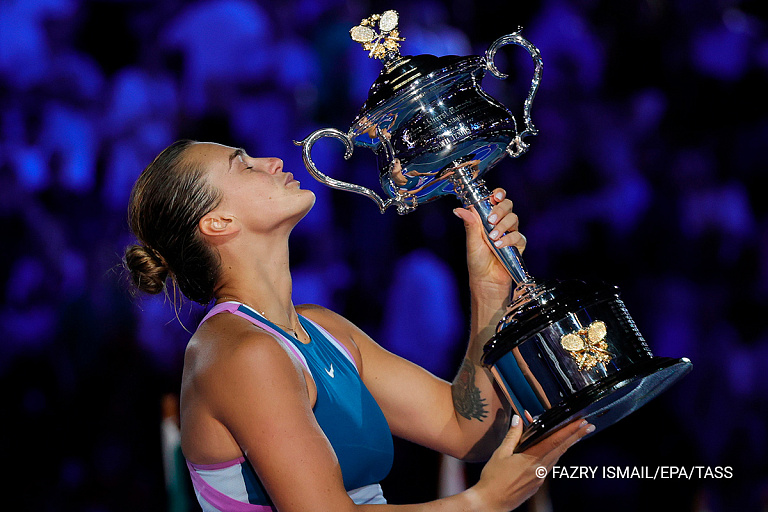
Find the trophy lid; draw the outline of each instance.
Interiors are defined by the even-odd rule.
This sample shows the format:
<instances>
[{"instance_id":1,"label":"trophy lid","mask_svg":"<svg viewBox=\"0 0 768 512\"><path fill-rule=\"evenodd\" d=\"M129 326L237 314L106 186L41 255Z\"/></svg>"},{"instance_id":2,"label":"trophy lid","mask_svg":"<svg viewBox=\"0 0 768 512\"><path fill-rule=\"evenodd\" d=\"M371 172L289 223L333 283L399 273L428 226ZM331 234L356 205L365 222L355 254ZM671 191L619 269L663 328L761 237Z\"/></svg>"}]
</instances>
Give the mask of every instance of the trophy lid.
<instances>
[{"instance_id":1,"label":"trophy lid","mask_svg":"<svg viewBox=\"0 0 768 512\"><path fill-rule=\"evenodd\" d=\"M439 57L428 54L412 56L401 56L399 50L400 44L405 38L401 38L397 27L399 18L396 11L390 10L378 15L374 15L361 21L360 25L353 27L350 31L351 38L362 45L364 50L369 51L369 57L383 60L384 68L369 90L368 97L353 124L369 116L370 112L387 103L404 90L410 89L406 86L426 77L433 77L458 70L479 69L483 66L482 58L478 56L465 57L452 55ZM373 30L378 26L380 33Z\"/></svg>"}]
</instances>

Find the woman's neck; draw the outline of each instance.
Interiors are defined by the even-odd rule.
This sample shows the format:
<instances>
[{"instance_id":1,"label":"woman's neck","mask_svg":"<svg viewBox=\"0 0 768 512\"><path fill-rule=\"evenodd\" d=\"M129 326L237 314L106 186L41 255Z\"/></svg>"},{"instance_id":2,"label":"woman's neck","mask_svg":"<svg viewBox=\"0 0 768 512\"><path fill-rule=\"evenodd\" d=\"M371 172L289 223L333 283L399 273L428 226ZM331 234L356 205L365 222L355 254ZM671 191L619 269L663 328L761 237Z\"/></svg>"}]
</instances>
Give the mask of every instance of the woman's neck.
<instances>
[{"instance_id":1,"label":"woman's neck","mask_svg":"<svg viewBox=\"0 0 768 512\"><path fill-rule=\"evenodd\" d=\"M258 244L251 244L248 248L234 247L220 251L222 274L215 295L218 302L233 300L244 303L261 313L274 323L295 328L298 323L298 318L292 300L292 279L289 266L289 257L287 240L270 243L261 240Z\"/></svg>"}]
</instances>

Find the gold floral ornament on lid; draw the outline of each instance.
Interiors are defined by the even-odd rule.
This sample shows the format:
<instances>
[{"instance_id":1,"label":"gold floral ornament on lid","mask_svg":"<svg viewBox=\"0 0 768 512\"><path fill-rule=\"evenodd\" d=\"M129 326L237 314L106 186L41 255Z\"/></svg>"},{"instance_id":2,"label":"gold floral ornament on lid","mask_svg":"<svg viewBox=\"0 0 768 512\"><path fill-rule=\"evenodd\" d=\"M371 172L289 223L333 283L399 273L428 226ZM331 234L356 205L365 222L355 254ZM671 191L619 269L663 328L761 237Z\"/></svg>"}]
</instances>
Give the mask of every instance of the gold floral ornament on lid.
<instances>
[{"instance_id":1,"label":"gold floral ornament on lid","mask_svg":"<svg viewBox=\"0 0 768 512\"><path fill-rule=\"evenodd\" d=\"M385 59L390 52L394 56L399 56L399 42L405 40L399 36L398 26L399 16L397 12L393 10L388 10L381 14L375 14L361 21L361 23L350 30L350 35L353 40L361 44L364 50L369 51L369 57L374 58ZM375 32L378 27L379 33Z\"/></svg>"}]
</instances>

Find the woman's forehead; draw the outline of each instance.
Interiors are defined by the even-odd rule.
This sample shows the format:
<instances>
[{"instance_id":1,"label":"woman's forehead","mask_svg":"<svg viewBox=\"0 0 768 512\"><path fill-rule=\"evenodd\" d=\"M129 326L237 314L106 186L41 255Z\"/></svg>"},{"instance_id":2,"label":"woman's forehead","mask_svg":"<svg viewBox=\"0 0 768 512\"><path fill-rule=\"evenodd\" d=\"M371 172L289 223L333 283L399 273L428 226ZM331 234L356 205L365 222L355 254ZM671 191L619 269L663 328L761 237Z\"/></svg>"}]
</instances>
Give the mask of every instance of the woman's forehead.
<instances>
[{"instance_id":1,"label":"woman's forehead","mask_svg":"<svg viewBox=\"0 0 768 512\"><path fill-rule=\"evenodd\" d=\"M185 157L206 166L225 166L227 169L232 160L238 154L239 149L217 143L205 142L198 142L189 147L186 152Z\"/></svg>"},{"instance_id":2,"label":"woman's forehead","mask_svg":"<svg viewBox=\"0 0 768 512\"><path fill-rule=\"evenodd\" d=\"M237 148L232 147L217 143L211 142L194 142L188 149L189 153L199 156L203 156L207 155L214 156L228 155L237 150Z\"/></svg>"}]
</instances>

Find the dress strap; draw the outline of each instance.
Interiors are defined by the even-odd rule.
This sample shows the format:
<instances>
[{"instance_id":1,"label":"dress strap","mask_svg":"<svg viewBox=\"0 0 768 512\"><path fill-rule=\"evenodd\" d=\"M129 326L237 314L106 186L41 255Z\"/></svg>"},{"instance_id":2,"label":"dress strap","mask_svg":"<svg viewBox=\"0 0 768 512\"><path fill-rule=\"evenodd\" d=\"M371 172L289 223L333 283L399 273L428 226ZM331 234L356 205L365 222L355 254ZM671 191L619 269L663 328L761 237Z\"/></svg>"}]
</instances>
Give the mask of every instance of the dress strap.
<instances>
[{"instance_id":1,"label":"dress strap","mask_svg":"<svg viewBox=\"0 0 768 512\"><path fill-rule=\"evenodd\" d=\"M314 377L304 356L285 335L280 332L261 320L261 316L251 308L241 303L233 301L218 303L208 312L200 323L201 324L216 314L223 312L228 312L247 320L263 330L271 334L286 348L295 356L313 379Z\"/></svg>"},{"instance_id":2,"label":"dress strap","mask_svg":"<svg viewBox=\"0 0 768 512\"><path fill-rule=\"evenodd\" d=\"M211 309L204 317L201 321L199 325L201 325L211 317L223 311L226 311L232 313L237 310L240 304L236 302L223 302L214 305Z\"/></svg>"}]
</instances>

